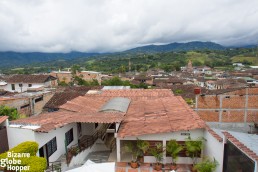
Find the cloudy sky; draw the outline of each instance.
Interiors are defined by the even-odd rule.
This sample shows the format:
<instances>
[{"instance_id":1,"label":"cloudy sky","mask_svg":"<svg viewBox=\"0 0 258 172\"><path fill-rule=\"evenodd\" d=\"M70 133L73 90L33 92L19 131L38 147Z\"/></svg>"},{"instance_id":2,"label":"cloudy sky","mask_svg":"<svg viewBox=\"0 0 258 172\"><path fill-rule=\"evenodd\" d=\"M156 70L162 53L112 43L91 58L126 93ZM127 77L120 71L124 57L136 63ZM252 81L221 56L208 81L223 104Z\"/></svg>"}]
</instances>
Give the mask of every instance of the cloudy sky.
<instances>
[{"instance_id":1,"label":"cloudy sky","mask_svg":"<svg viewBox=\"0 0 258 172\"><path fill-rule=\"evenodd\" d=\"M55 52L84 51L82 52L111 52L124 50L141 45L154 44L163 44L173 42L186 42L195 40L204 41L212 41L225 45L237 45L258 44L258 0L0 0L0 51L19 51L24 52L28 51Z\"/></svg>"}]
</instances>

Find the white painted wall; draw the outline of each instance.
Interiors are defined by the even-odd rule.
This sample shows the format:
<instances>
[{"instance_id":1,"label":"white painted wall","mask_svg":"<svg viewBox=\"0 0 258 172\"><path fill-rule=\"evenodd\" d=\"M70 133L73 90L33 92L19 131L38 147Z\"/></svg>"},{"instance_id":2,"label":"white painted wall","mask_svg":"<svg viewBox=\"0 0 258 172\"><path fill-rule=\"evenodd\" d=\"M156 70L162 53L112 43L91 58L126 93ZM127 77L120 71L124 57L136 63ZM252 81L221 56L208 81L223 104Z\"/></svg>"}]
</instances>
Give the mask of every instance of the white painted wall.
<instances>
[{"instance_id":1,"label":"white painted wall","mask_svg":"<svg viewBox=\"0 0 258 172\"><path fill-rule=\"evenodd\" d=\"M62 155L66 153L65 144L65 133L71 129L72 128L73 128L73 132L74 140L68 146L68 148L78 143L78 140L77 127L76 123L72 123L72 124L65 125L64 127L55 129L50 131L51 132L45 133L35 132L35 141L38 142L39 146L39 148L43 146L48 142L55 137L56 137L57 143L57 149L49 158L49 162L51 162L55 161Z\"/></svg>"},{"instance_id":2,"label":"white painted wall","mask_svg":"<svg viewBox=\"0 0 258 172\"><path fill-rule=\"evenodd\" d=\"M7 131L9 147L10 149L14 147L23 142L28 141L36 141L35 138L35 136L34 131L33 131L29 129L15 128L11 127L7 127Z\"/></svg>"},{"instance_id":3,"label":"white painted wall","mask_svg":"<svg viewBox=\"0 0 258 172\"><path fill-rule=\"evenodd\" d=\"M190 133L190 135L192 139L196 139L204 136L204 129L198 129L194 130L186 131L182 131L167 133L153 134L143 135L135 137L131 137L119 138L122 140L136 140L136 138L138 138L144 140L163 140L163 139L167 140L176 139L178 141L184 141L189 137L187 136L181 135L181 133Z\"/></svg>"},{"instance_id":4,"label":"white painted wall","mask_svg":"<svg viewBox=\"0 0 258 172\"><path fill-rule=\"evenodd\" d=\"M28 87L29 88L28 84L32 84L32 87L36 86L37 87L43 87L41 86L45 87L45 83L23 83L22 91L20 86L19 88L19 83L9 83L4 87L2 88L5 90L11 92L23 92L27 91ZM12 86L10 85L15 84L15 90L12 90Z\"/></svg>"},{"instance_id":5,"label":"white painted wall","mask_svg":"<svg viewBox=\"0 0 258 172\"><path fill-rule=\"evenodd\" d=\"M206 130L204 132L204 138L206 139L204 149L204 156L206 156L212 159L215 158L218 162L219 164L215 172L222 172L223 170L223 163L224 151L224 147L223 142L220 142L216 139Z\"/></svg>"},{"instance_id":6,"label":"white painted wall","mask_svg":"<svg viewBox=\"0 0 258 172\"><path fill-rule=\"evenodd\" d=\"M165 140L168 141L172 139L174 139L178 141L186 141L186 140L188 137L189 136L181 135L181 133L190 133L190 135L193 140L204 136L204 129L197 129L195 130L186 131L182 131L167 133L153 134L143 135L135 137L130 137L120 138L118 139L125 140L135 140L138 138L142 140L152 140L161 141ZM192 164L192 159L187 157L179 157L177 161L177 163L190 164ZM144 161L149 163L153 163L155 162L155 158L152 156L145 156L144 159ZM171 157L166 157L165 161L162 162L166 163L171 163L172 161ZM123 159L122 160L123 162Z\"/></svg>"},{"instance_id":7,"label":"white painted wall","mask_svg":"<svg viewBox=\"0 0 258 172\"><path fill-rule=\"evenodd\" d=\"M68 148L78 143L78 139L77 128L76 122L71 124L65 125L64 127L55 129L47 133L35 132L33 130L29 129L7 127L8 140L9 144L9 148L12 148L23 142L28 141L34 141L38 143L40 148L46 144L48 142L55 137L56 137L57 143L57 149L49 158L49 162L51 162L55 161L62 155L66 153L65 144L65 133L71 129L72 128L73 128L73 132L74 140L67 146Z\"/></svg>"}]
</instances>

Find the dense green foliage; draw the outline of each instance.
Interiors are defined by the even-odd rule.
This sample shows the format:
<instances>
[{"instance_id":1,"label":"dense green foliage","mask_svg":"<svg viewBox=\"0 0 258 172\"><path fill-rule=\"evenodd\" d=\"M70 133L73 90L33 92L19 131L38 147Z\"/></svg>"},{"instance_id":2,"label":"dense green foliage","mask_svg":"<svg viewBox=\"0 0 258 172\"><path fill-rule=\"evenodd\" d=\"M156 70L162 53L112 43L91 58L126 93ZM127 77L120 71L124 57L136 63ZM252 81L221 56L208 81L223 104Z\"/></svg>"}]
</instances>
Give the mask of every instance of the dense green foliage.
<instances>
[{"instance_id":1,"label":"dense green foliage","mask_svg":"<svg viewBox=\"0 0 258 172\"><path fill-rule=\"evenodd\" d=\"M8 106L1 105L0 108L0 116L9 116L9 120L11 121L12 120L18 119L19 117L19 113L18 115L17 109L8 107Z\"/></svg>"},{"instance_id":2,"label":"dense green foliage","mask_svg":"<svg viewBox=\"0 0 258 172\"><path fill-rule=\"evenodd\" d=\"M30 156L36 156L36 154L38 150L38 143L30 141L26 141L26 142L21 143L15 147L9 150L9 152L14 151L12 152L21 153L30 153ZM0 157L7 156L7 153L4 153L3 155L2 153Z\"/></svg>"},{"instance_id":3,"label":"dense green foliage","mask_svg":"<svg viewBox=\"0 0 258 172\"><path fill-rule=\"evenodd\" d=\"M42 172L46 169L47 165L46 159L41 157L37 157L36 154L38 150L38 143L30 141L26 141L9 150L8 152L21 153L29 153L30 155L30 157L14 158L21 160L21 166L29 166L30 168L30 170L28 171L37 172ZM8 157L8 158L12 159L12 158L7 156L7 151L6 153L0 154L0 159L4 159Z\"/></svg>"},{"instance_id":4,"label":"dense green foliage","mask_svg":"<svg viewBox=\"0 0 258 172\"><path fill-rule=\"evenodd\" d=\"M89 57L83 57L71 59L59 60L52 60L50 64L50 62L44 62L25 65L21 67L13 68L12 70L8 69L1 71L7 73L29 73L50 72L51 70L55 70L69 68L73 66L80 67L89 70L98 71L106 73L123 73L129 71L129 60L131 64L131 71L146 71L149 69L153 69L157 68L162 69L169 72L169 71L180 70L180 66L185 66L189 60L192 60L194 66L205 65L212 67L220 67L233 68L232 65L233 62L242 62L248 65L258 65L257 49L251 48L233 48L235 49L213 50L194 50L190 51L150 52L134 52L130 51L128 52L105 54L101 54L97 56Z\"/></svg>"},{"instance_id":5,"label":"dense green foliage","mask_svg":"<svg viewBox=\"0 0 258 172\"><path fill-rule=\"evenodd\" d=\"M94 79L91 81L87 81L80 77L76 76L74 78L74 83L78 85L89 86L98 86L99 84L97 80L95 79Z\"/></svg>"},{"instance_id":6,"label":"dense green foliage","mask_svg":"<svg viewBox=\"0 0 258 172\"><path fill-rule=\"evenodd\" d=\"M128 81L123 81L118 77L115 77L111 78L112 79L102 81L101 85L106 86L130 86L132 88L142 88L147 89L148 87L149 86L143 83L141 83L138 85L131 84L130 81L126 80Z\"/></svg>"},{"instance_id":7,"label":"dense green foliage","mask_svg":"<svg viewBox=\"0 0 258 172\"><path fill-rule=\"evenodd\" d=\"M218 162L214 159L212 162L210 159L206 158L205 159L195 165L194 168L195 169L199 172L211 172L215 171L215 170L218 165Z\"/></svg>"}]
</instances>

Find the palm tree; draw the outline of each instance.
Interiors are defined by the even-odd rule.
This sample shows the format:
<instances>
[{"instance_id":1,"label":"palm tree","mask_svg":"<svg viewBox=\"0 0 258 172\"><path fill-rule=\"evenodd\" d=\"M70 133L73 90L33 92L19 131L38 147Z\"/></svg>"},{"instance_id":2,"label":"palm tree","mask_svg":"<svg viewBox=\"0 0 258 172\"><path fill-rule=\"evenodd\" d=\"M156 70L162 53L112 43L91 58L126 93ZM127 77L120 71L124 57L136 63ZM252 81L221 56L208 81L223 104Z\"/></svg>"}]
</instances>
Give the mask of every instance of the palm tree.
<instances>
[{"instance_id":1,"label":"palm tree","mask_svg":"<svg viewBox=\"0 0 258 172\"><path fill-rule=\"evenodd\" d=\"M166 151L171 155L172 159L172 164L175 165L176 165L176 161L178 157L179 152L183 150L183 147L179 144L178 144L176 140L171 140L167 143L166 147Z\"/></svg>"},{"instance_id":2,"label":"palm tree","mask_svg":"<svg viewBox=\"0 0 258 172\"><path fill-rule=\"evenodd\" d=\"M142 155L140 156L144 156L144 155L148 150L150 145L148 141L142 140L141 140L137 138L137 148L142 151L141 152Z\"/></svg>"},{"instance_id":3,"label":"palm tree","mask_svg":"<svg viewBox=\"0 0 258 172\"><path fill-rule=\"evenodd\" d=\"M201 152L203 145L203 138L199 138L196 140L192 140L190 136L189 136L185 142L186 150L186 152L187 156L191 157L193 161L193 165L195 165L198 157Z\"/></svg>"},{"instance_id":4,"label":"palm tree","mask_svg":"<svg viewBox=\"0 0 258 172\"><path fill-rule=\"evenodd\" d=\"M154 168L158 171L161 170L162 166L161 162L163 159L163 151L164 153L163 145L161 143L157 143L154 148L150 149L150 153L154 156L156 160L156 164Z\"/></svg>"}]
</instances>

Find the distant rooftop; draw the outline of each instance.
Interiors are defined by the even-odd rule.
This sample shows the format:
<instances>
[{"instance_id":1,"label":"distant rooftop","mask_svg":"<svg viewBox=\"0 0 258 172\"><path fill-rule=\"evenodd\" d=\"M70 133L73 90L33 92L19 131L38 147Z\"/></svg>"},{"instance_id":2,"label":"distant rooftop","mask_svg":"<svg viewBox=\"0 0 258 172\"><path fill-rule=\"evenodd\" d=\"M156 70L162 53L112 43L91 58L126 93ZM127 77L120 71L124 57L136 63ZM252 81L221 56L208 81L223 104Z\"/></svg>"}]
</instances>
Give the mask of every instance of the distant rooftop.
<instances>
[{"instance_id":1,"label":"distant rooftop","mask_svg":"<svg viewBox=\"0 0 258 172\"><path fill-rule=\"evenodd\" d=\"M101 89L104 90L117 90L130 89L130 86L105 86Z\"/></svg>"}]
</instances>

